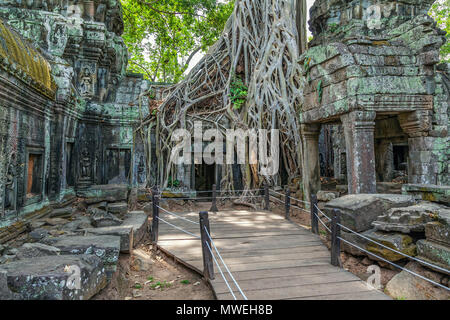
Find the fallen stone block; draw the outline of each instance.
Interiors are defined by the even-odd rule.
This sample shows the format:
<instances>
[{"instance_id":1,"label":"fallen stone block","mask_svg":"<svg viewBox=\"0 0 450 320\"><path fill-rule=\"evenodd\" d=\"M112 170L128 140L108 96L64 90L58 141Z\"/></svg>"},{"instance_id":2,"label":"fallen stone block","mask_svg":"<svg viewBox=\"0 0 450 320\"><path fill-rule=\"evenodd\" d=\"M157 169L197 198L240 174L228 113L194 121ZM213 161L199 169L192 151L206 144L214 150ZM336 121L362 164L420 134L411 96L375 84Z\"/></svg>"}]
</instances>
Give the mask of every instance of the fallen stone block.
<instances>
[{"instance_id":1,"label":"fallen stone block","mask_svg":"<svg viewBox=\"0 0 450 320\"><path fill-rule=\"evenodd\" d=\"M99 228L104 227L108 227L121 225L123 221L117 218L112 214L107 212L100 209L95 209L94 213L92 213L91 218L90 216L92 226Z\"/></svg>"},{"instance_id":2,"label":"fallen stone block","mask_svg":"<svg viewBox=\"0 0 450 320\"><path fill-rule=\"evenodd\" d=\"M77 196L83 198L86 203L89 204L97 203L105 201L110 202L126 201L128 196L128 192L129 188L128 185L116 184L109 184L107 185L96 185L92 186L85 190L81 190L77 191Z\"/></svg>"},{"instance_id":3,"label":"fallen stone block","mask_svg":"<svg viewBox=\"0 0 450 320\"><path fill-rule=\"evenodd\" d=\"M448 275L450 275L450 247L446 246L430 241L422 239L416 242L417 248L418 258L427 262L448 270ZM444 272L440 269L434 269L439 272ZM428 265L424 265L428 267Z\"/></svg>"},{"instance_id":4,"label":"fallen stone block","mask_svg":"<svg viewBox=\"0 0 450 320\"><path fill-rule=\"evenodd\" d=\"M88 234L105 235L113 235L120 236L120 248L121 252L125 253L129 253L130 242L129 244L130 236L130 232L133 228L133 233L134 245L136 245L143 237L148 230L148 216L142 211L134 211L129 213L121 225L117 226L106 227L98 228L90 228L85 230Z\"/></svg>"},{"instance_id":5,"label":"fallen stone block","mask_svg":"<svg viewBox=\"0 0 450 320\"><path fill-rule=\"evenodd\" d=\"M415 205L401 208L393 208L381 215L373 222L373 226L378 230L387 231L395 231L404 233L417 232L425 232L425 225L429 222L438 220L440 216L445 216L450 217L450 208L435 203L427 202L423 202Z\"/></svg>"},{"instance_id":6,"label":"fallen stone block","mask_svg":"<svg viewBox=\"0 0 450 320\"><path fill-rule=\"evenodd\" d=\"M74 232L78 230L79 229L90 228L91 226L91 221L89 217L85 216L78 216L75 220L68 223L63 226L62 225L62 230L64 230Z\"/></svg>"},{"instance_id":7,"label":"fallen stone block","mask_svg":"<svg viewBox=\"0 0 450 320\"><path fill-rule=\"evenodd\" d=\"M117 203L109 203L107 207L107 211L113 214L115 214L121 216L126 214L128 210L128 206L126 202L119 202Z\"/></svg>"},{"instance_id":8,"label":"fallen stone block","mask_svg":"<svg viewBox=\"0 0 450 320\"><path fill-rule=\"evenodd\" d=\"M415 198L427 201L438 202L442 203L446 205L450 205L450 186L442 185L413 184L404 184L402 187L402 193L414 196Z\"/></svg>"},{"instance_id":9,"label":"fallen stone block","mask_svg":"<svg viewBox=\"0 0 450 320\"><path fill-rule=\"evenodd\" d=\"M352 230L358 232L362 232L372 228L372 222L376 220L378 216L382 215L391 208L406 207L414 204L414 199L412 196L388 194L350 194L327 202L324 207L324 212L328 217L332 217L332 209L339 209L341 212L341 223Z\"/></svg>"},{"instance_id":10,"label":"fallen stone block","mask_svg":"<svg viewBox=\"0 0 450 320\"><path fill-rule=\"evenodd\" d=\"M46 224L46 225L55 226L60 226L68 223L69 221L65 219L61 218L48 218L44 220Z\"/></svg>"},{"instance_id":11,"label":"fallen stone block","mask_svg":"<svg viewBox=\"0 0 450 320\"><path fill-rule=\"evenodd\" d=\"M116 270L116 266L118 261L120 250L120 236L100 235L89 235L87 236L67 236L56 238L51 240L52 245L60 250L61 254L93 254L100 258L101 258L107 273L110 277Z\"/></svg>"},{"instance_id":12,"label":"fallen stone block","mask_svg":"<svg viewBox=\"0 0 450 320\"><path fill-rule=\"evenodd\" d=\"M45 256L11 262L0 267L0 274L5 271L7 280L7 289L17 294L13 299L28 300L88 300L106 286L107 282L106 274L101 259L94 255L60 255L58 256Z\"/></svg>"},{"instance_id":13,"label":"fallen stone block","mask_svg":"<svg viewBox=\"0 0 450 320\"><path fill-rule=\"evenodd\" d=\"M450 224L437 221L432 221L434 222L430 222L425 225L425 233L427 240L445 245L450 246Z\"/></svg>"},{"instance_id":14,"label":"fallen stone block","mask_svg":"<svg viewBox=\"0 0 450 320\"><path fill-rule=\"evenodd\" d=\"M406 271L402 271L391 279L386 285L385 292L395 299L404 300L450 300L450 292L416 276ZM405 267L405 268L431 280L441 284L445 283L447 280L444 275L433 272L421 267L419 263L415 262L410 262Z\"/></svg>"},{"instance_id":15,"label":"fallen stone block","mask_svg":"<svg viewBox=\"0 0 450 320\"><path fill-rule=\"evenodd\" d=\"M76 208L70 207L64 207L66 208L53 209L49 216L51 218L65 218L70 217L76 212Z\"/></svg>"},{"instance_id":16,"label":"fallen stone block","mask_svg":"<svg viewBox=\"0 0 450 320\"><path fill-rule=\"evenodd\" d=\"M339 192L323 191L322 190L317 192L317 197L318 201L322 201L327 202L332 200L338 197L339 196Z\"/></svg>"},{"instance_id":17,"label":"fallen stone block","mask_svg":"<svg viewBox=\"0 0 450 320\"><path fill-rule=\"evenodd\" d=\"M29 239L33 242L37 242L43 239L49 235L49 233L46 229L40 228L34 230L28 234Z\"/></svg>"},{"instance_id":18,"label":"fallen stone block","mask_svg":"<svg viewBox=\"0 0 450 320\"><path fill-rule=\"evenodd\" d=\"M378 242L385 246L396 250L405 254L409 256L416 256L416 247L413 243L413 239L409 236L405 234L399 233L387 233L379 231L374 229L361 233L366 237L373 240ZM371 252L381 257L393 262L404 259L406 257L402 255L372 242L368 241L367 244L366 249ZM374 259L376 259L372 256L368 256Z\"/></svg>"},{"instance_id":19,"label":"fallen stone block","mask_svg":"<svg viewBox=\"0 0 450 320\"><path fill-rule=\"evenodd\" d=\"M20 260L37 257L44 256L58 255L60 254L60 250L58 248L41 243L25 243L23 246L18 249L17 258Z\"/></svg>"}]
</instances>

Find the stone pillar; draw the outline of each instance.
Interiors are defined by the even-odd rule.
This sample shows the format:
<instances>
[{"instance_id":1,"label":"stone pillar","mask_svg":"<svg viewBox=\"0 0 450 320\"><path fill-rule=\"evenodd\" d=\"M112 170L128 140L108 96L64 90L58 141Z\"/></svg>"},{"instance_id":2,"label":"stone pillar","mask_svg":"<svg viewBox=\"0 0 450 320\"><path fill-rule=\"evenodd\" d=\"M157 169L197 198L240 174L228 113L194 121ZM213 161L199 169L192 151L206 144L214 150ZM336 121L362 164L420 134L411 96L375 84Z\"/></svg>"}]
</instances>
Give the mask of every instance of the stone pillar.
<instances>
[{"instance_id":1,"label":"stone pillar","mask_svg":"<svg viewBox=\"0 0 450 320\"><path fill-rule=\"evenodd\" d=\"M348 180L348 194L367 193L376 193L376 181L375 158L374 146L375 112L359 111L354 111L340 117L343 123L346 145L347 172Z\"/></svg>"},{"instance_id":2,"label":"stone pillar","mask_svg":"<svg viewBox=\"0 0 450 320\"><path fill-rule=\"evenodd\" d=\"M317 193L320 189L320 175L319 152L319 144L320 124L301 124L301 133L303 140L303 155L304 153L303 162L303 179L304 193L306 197L307 201L310 201L310 193Z\"/></svg>"},{"instance_id":3,"label":"stone pillar","mask_svg":"<svg viewBox=\"0 0 450 320\"><path fill-rule=\"evenodd\" d=\"M438 184L438 175L441 164L438 162L443 159L440 159L432 153L435 151L438 138L430 136L429 132L431 128L431 117L428 110L420 110L413 112L399 114L398 117L400 125L405 133L409 135L408 144L409 148L408 167L408 182L414 184Z\"/></svg>"}]
</instances>

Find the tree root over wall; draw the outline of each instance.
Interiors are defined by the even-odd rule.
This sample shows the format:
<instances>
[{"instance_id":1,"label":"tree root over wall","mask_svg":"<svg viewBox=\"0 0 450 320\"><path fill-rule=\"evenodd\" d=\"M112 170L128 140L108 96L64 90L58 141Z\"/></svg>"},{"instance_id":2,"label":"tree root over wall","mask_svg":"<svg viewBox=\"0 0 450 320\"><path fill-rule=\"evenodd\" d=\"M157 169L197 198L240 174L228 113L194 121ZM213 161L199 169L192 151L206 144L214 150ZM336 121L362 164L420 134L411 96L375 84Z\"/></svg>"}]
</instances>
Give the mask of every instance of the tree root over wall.
<instances>
[{"instance_id":1,"label":"tree root over wall","mask_svg":"<svg viewBox=\"0 0 450 320\"><path fill-rule=\"evenodd\" d=\"M202 121L204 128L206 123L213 129L217 129L224 135L228 129L280 129L280 166L285 168L290 181L301 176L302 151L300 133L299 114L302 92L301 66L296 62L299 55L294 0L237 0L233 13L219 39L182 82L177 85L156 111L144 120L140 128L143 139L147 145L148 155L151 148L148 130L155 127L156 135L156 154L159 185L164 188L168 186L171 178L176 176L176 166L170 162L171 149L177 144L171 141L175 129L184 128L193 134L195 121ZM260 173L261 164L253 165L241 165L244 189L258 188L266 181L271 184L280 184L280 175L264 176ZM239 109L233 108L233 102L230 97L233 80L239 77L248 88L246 102ZM232 190L234 186L232 165L226 165L220 182L222 190Z\"/></svg>"}]
</instances>

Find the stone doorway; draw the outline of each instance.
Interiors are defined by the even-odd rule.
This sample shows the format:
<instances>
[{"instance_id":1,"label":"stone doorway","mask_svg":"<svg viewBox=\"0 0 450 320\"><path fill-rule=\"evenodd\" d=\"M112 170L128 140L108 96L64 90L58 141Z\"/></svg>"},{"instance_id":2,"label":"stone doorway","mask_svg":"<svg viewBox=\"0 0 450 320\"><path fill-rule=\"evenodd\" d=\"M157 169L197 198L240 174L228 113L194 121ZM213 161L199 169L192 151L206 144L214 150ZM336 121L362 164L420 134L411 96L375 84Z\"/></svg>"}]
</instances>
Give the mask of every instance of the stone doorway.
<instances>
[{"instance_id":1,"label":"stone doorway","mask_svg":"<svg viewBox=\"0 0 450 320\"><path fill-rule=\"evenodd\" d=\"M216 182L216 164L210 164L212 165L204 163L200 164L195 164L195 190L199 192L198 197L212 197L212 192L202 192L204 191L208 191L212 190L213 186Z\"/></svg>"},{"instance_id":2,"label":"stone doorway","mask_svg":"<svg viewBox=\"0 0 450 320\"><path fill-rule=\"evenodd\" d=\"M130 180L131 158L131 149L114 148L107 149L106 160L106 179L108 184L128 184Z\"/></svg>"}]
</instances>

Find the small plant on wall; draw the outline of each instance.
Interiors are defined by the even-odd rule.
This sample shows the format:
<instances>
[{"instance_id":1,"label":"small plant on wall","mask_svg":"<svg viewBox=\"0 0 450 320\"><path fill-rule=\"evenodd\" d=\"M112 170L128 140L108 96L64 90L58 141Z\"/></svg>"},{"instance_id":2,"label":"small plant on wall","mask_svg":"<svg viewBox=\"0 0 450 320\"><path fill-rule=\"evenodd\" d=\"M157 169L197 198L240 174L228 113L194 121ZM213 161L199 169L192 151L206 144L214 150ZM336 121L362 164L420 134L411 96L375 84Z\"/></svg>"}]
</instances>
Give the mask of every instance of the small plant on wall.
<instances>
[{"instance_id":1,"label":"small plant on wall","mask_svg":"<svg viewBox=\"0 0 450 320\"><path fill-rule=\"evenodd\" d=\"M234 75L232 79L232 80L230 88L230 99L233 105L233 109L238 110L244 105L247 97L248 92L248 88L244 83L241 78L240 78L235 75Z\"/></svg>"}]
</instances>

